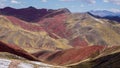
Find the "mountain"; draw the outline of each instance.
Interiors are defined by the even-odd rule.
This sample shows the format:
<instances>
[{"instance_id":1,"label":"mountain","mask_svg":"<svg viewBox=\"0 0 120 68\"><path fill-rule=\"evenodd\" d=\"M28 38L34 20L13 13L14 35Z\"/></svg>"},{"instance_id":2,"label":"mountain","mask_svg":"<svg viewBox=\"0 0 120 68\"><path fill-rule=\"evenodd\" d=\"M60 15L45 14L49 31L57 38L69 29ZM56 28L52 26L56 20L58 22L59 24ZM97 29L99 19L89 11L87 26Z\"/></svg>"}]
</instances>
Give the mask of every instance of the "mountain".
<instances>
[{"instance_id":1,"label":"mountain","mask_svg":"<svg viewBox=\"0 0 120 68\"><path fill-rule=\"evenodd\" d=\"M31 6L27 8L17 9L9 7L8 7L1 9L0 10L0 14L7 15L12 15L13 16L21 19L28 22L34 22L48 14L52 13L53 12L58 11L56 10L41 8L43 9L37 9ZM67 13L67 10L65 10L66 11ZM68 12L69 12L70 11L68 11Z\"/></svg>"},{"instance_id":2,"label":"mountain","mask_svg":"<svg viewBox=\"0 0 120 68\"><path fill-rule=\"evenodd\" d=\"M109 16L119 16L120 18L120 13L119 12L115 12L104 10L97 10L95 11L90 11L91 14L102 17Z\"/></svg>"},{"instance_id":3,"label":"mountain","mask_svg":"<svg viewBox=\"0 0 120 68\"><path fill-rule=\"evenodd\" d=\"M105 10L101 11L103 10L96 10L98 11L93 11L87 12L90 14L94 16L94 17L106 19L113 20L119 22L120 22L120 12L114 12Z\"/></svg>"},{"instance_id":4,"label":"mountain","mask_svg":"<svg viewBox=\"0 0 120 68\"><path fill-rule=\"evenodd\" d=\"M100 63L101 62L105 60L104 59L100 60L103 56L104 57L111 55L115 53L119 53L119 47L120 41L119 43L120 37L120 25L118 21L115 21L111 19L107 19L98 17L88 12L84 13L72 13L66 8L59 9L55 10L49 9L37 9L33 7L24 8L20 9L10 8L12 7L5 7L7 8L0 9L0 42L0 58L6 58L2 55L7 55L11 57L6 57L9 59L15 59L16 55L26 59L27 60L37 61L46 63L47 64L51 64L54 66L75 67L77 66L79 68L82 64L83 68L88 64L86 63L93 63L93 66L96 67L95 65L99 65L100 64L95 63L98 59ZM92 66L89 66L89 68L92 68ZM110 62L111 64L111 61L107 62L109 63ZM11 56L11 54L15 54L13 55ZM108 60L110 59L109 57ZM103 65L105 64L104 62Z\"/></svg>"}]
</instances>

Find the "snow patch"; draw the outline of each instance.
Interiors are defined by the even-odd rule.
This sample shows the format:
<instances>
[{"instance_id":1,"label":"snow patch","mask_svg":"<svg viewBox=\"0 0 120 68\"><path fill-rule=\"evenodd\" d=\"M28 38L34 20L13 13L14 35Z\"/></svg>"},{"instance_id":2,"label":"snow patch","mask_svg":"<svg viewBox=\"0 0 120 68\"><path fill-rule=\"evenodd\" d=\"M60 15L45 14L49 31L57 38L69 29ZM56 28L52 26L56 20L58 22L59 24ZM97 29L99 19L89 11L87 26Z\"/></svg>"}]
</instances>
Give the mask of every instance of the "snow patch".
<instances>
[{"instance_id":1,"label":"snow patch","mask_svg":"<svg viewBox=\"0 0 120 68\"><path fill-rule=\"evenodd\" d=\"M13 61L5 59L0 59L0 68L9 68L10 63Z\"/></svg>"},{"instance_id":2,"label":"snow patch","mask_svg":"<svg viewBox=\"0 0 120 68\"><path fill-rule=\"evenodd\" d=\"M18 66L18 68L33 68L35 67L31 64L25 63L20 63Z\"/></svg>"}]
</instances>

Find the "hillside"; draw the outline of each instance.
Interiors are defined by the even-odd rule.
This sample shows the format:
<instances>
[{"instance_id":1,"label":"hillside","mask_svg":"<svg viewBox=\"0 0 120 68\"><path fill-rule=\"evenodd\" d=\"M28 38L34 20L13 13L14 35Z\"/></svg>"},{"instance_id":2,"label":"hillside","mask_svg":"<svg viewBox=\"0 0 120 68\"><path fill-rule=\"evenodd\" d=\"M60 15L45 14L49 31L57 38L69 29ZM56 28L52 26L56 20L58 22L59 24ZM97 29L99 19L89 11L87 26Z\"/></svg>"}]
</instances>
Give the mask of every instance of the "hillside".
<instances>
[{"instance_id":1,"label":"hillside","mask_svg":"<svg viewBox=\"0 0 120 68\"><path fill-rule=\"evenodd\" d=\"M112 55L113 56L119 53L119 47L120 41L119 43L120 37L120 22L103 18L98 18L88 13L72 13L67 9L65 8L53 10L51 9L37 9L33 7L19 9L15 9L10 7L7 7L3 9L0 9L0 46L0 51L2 55L6 51L5 55L9 55L7 53L14 54L21 57L34 61L38 61L48 63L46 64L59 65L66 67L77 67L79 68L82 64L83 68L88 63L93 63L93 66L89 66L90 68L94 68L99 65L104 66L104 65L108 66L112 61L110 61L107 63L100 64L95 62L99 61L100 62L104 61L103 57L104 58L108 57ZM116 60L117 62L118 57L114 59ZM0 57L4 58L1 54L0 56ZM112 58L108 58L108 60L110 59ZM113 52L111 53L108 52Z\"/></svg>"}]
</instances>

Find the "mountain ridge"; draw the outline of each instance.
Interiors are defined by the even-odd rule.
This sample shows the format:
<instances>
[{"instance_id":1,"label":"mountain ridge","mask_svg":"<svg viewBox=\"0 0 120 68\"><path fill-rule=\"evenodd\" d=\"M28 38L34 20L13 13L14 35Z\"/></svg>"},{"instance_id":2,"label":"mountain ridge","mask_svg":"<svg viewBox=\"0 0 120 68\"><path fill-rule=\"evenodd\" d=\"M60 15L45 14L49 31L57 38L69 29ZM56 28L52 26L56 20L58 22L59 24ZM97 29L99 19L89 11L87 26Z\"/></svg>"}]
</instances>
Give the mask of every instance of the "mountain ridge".
<instances>
[{"instance_id":1,"label":"mountain ridge","mask_svg":"<svg viewBox=\"0 0 120 68\"><path fill-rule=\"evenodd\" d=\"M70 13L70 12L67 8L59 9L55 10L42 8L43 9L38 9L31 6L27 8L25 8L17 9L9 7L6 7L2 9L0 9L0 14L5 15L11 15L18 18L28 22L35 22L46 15L54 12L60 13L61 12L62 13L66 13L66 12ZM57 12L57 11L58 11L59 12Z\"/></svg>"}]
</instances>

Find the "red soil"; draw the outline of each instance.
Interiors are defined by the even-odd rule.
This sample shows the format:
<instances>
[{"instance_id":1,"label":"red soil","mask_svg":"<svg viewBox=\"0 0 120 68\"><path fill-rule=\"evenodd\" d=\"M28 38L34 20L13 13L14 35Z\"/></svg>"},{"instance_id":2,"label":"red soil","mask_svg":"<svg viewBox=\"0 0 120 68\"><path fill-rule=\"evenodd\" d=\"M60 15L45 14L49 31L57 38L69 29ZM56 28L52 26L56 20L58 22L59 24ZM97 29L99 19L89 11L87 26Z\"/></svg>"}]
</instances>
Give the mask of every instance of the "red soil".
<instances>
[{"instance_id":1,"label":"red soil","mask_svg":"<svg viewBox=\"0 0 120 68\"><path fill-rule=\"evenodd\" d=\"M44 30L41 26L35 25L33 25L27 22L21 20L15 17L11 16L6 16L12 23L21 27L27 30L34 31L40 31Z\"/></svg>"},{"instance_id":2,"label":"red soil","mask_svg":"<svg viewBox=\"0 0 120 68\"><path fill-rule=\"evenodd\" d=\"M54 64L63 65L67 64L76 63L91 57L94 57L100 53L100 50L101 52L104 47L105 46L103 46L85 46L87 47L79 48L74 48L62 51L55 52L51 54L48 52L43 53L45 54L38 54L40 53L34 54L34 55L38 57L40 58L38 59L42 59L41 56L44 57L45 57L44 60L50 63Z\"/></svg>"},{"instance_id":3,"label":"red soil","mask_svg":"<svg viewBox=\"0 0 120 68\"><path fill-rule=\"evenodd\" d=\"M67 14L63 13L62 14L56 15L51 18L46 18L42 20L39 21L39 24L42 24L44 29L49 33L54 33L59 36L62 37L67 38L65 37L69 35L66 35L66 28L65 21L67 18ZM51 34L49 34L52 36L55 36Z\"/></svg>"},{"instance_id":4,"label":"red soil","mask_svg":"<svg viewBox=\"0 0 120 68\"><path fill-rule=\"evenodd\" d=\"M51 62L61 64L66 64L80 62L78 61L84 60L88 58L94 54L102 49L104 47L98 46L91 46L89 47L88 45L88 47L77 49L73 49L75 48L65 51L64 51L62 55L59 55L49 62Z\"/></svg>"},{"instance_id":5,"label":"red soil","mask_svg":"<svg viewBox=\"0 0 120 68\"><path fill-rule=\"evenodd\" d=\"M85 40L78 37L74 39L69 43L72 45L74 46L72 47L82 47L80 46L84 47L82 46L88 46L88 44Z\"/></svg>"}]
</instances>

